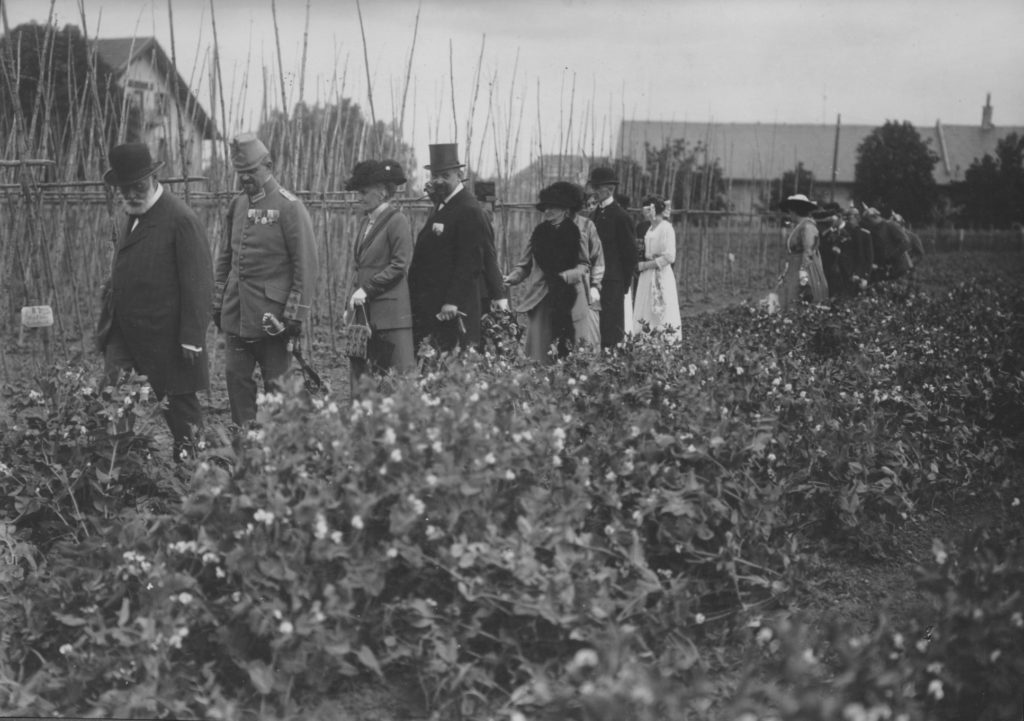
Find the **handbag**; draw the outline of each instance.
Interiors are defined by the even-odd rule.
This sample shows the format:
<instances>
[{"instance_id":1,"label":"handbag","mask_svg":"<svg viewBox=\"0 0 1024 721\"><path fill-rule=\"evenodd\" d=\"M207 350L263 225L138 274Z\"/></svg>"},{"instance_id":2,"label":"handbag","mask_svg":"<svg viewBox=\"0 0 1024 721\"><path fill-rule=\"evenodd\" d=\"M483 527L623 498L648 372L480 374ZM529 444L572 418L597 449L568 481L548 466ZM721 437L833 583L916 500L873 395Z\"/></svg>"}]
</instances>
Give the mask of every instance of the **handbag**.
<instances>
[{"instance_id":1,"label":"handbag","mask_svg":"<svg viewBox=\"0 0 1024 721\"><path fill-rule=\"evenodd\" d=\"M354 314L350 311L346 311L343 319L345 323L343 335L343 348L346 355L351 358L365 359L367 355L367 344L372 333L364 306L358 306ZM364 318L362 322L350 322L351 316L356 315L361 311Z\"/></svg>"}]
</instances>

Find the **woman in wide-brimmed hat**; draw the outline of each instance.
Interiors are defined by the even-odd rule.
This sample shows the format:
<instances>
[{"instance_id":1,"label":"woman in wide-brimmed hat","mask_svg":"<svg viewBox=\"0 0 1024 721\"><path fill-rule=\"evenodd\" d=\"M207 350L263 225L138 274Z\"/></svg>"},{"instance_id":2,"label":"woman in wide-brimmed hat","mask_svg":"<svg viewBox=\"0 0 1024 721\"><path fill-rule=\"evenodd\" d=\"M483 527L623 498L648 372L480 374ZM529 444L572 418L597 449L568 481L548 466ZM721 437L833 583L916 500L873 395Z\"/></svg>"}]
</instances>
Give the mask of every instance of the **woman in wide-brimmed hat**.
<instances>
[{"instance_id":1,"label":"woman in wide-brimmed hat","mask_svg":"<svg viewBox=\"0 0 1024 721\"><path fill-rule=\"evenodd\" d=\"M535 227L521 260L504 279L507 285L525 284L517 309L527 313L526 353L532 359L542 362L551 362L567 353L577 341L573 313L590 311L588 292L585 286L589 265L586 248L578 225L571 218L583 206L582 190L569 183L560 182L541 189L536 207L543 213L544 220ZM555 345L555 355L550 354L551 345Z\"/></svg>"},{"instance_id":2,"label":"woman in wide-brimmed hat","mask_svg":"<svg viewBox=\"0 0 1024 721\"><path fill-rule=\"evenodd\" d=\"M350 365L353 384L367 371L379 374L392 370L402 373L414 370L416 366L413 339L411 306L407 275L413 252L411 226L407 216L391 203L398 187L407 181L401 166L393 160L366 160L356 164L345 188L359 193L359 207L364 215L352 243L352 295L348 304L359 321L364 310L372 331L367 347L367 359L352 359Z\"/></svg>"},{"instance_id":3,"label":"woman in wide-brimmed hat","mask_svg":"<svg viewBox=\"0 0 1024 721\"><path fill-rule=\"evenodd\" d=\"M827 302L829 292L823 269L819 246L819 235L816 223L809 215L818 205L802 194L796 194L788 197L779 204L780 210L796 223L786 242L788 257L787 265L780 282L779 293L779 308L783 311L803 298L817 304Z\"/></svg>"}]
</instances>

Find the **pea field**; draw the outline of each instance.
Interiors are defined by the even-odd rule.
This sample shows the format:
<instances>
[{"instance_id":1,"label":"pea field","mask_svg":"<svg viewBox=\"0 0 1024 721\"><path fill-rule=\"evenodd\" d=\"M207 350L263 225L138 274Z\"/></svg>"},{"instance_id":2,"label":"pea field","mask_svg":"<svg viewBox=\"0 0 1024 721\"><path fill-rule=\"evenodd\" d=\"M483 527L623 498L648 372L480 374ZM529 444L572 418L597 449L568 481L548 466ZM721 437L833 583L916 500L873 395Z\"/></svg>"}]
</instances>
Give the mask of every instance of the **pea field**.
<instances>
[{"instance_id":1,"label":"pea field","mask_svg":"<svg viewBox=\"0 0 1024 721\"><path fill-rule=\"evenodd\" d=\"M98 387L99 359L87 350L46 360L30 335L7 346L0 435L0 708L13 715L251 719L677 720L1013 719L1021 715L1024 656L1022 465L1024 458L1024 258L1013 252L962 251L929 254L911 281L881 283L848 302L768 316L738 293L725 293L716 312L687 314L679 346L645 334L612 353L578 353L548 368L529 365L502 325L490 334L486 354L432 361L414 378L368 382L351 393L343 361L333 356L328 329L315 330L309 343L333 390L310 397L295 377L282 393L261 396L258 426L236 435L229 432L222 368L214 367L203 450L193 463L172 464L157 404L138 378L117 389Z\"/></svg>"}]
</instances>

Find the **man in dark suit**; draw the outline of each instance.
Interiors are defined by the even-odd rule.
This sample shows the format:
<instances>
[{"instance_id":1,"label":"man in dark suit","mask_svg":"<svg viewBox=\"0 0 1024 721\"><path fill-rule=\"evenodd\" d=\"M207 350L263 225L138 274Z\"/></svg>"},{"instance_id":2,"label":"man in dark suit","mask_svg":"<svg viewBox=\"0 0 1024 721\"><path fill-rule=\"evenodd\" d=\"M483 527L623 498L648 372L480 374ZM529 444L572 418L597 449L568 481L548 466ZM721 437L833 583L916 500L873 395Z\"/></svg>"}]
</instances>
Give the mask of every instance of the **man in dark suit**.
<instances>
[{"instance_id":1,"label":"man in dark suit","mask_svg":"<svg viewBox=\"0 0 1024 721\"><path fill-rule=\"evenodd\" d=\"M468 346L479 347L481 342L481 305L480 278L483 267L482 248L491 231L480 205L463 184L460 169L465 166L459 162L456 144L430 145L430 164L424 167L432 173L427 190L436 207L418 234L409 271L409 288L412 307L414 342L418 352L424 339L441 352Z\"/></svg>"},{"instance_id":2,"label":"man in dark suit","mask_svg":"<svg viewBox=\"0 0 1024 721\"><path fill-rule=\"evenodd\" d=\"M213 283L211 254L205 231L194 212L163 188L155 176L164 163L153 161L147 146L141 142L115 146L109 153L110 168L104 175L105 182L117 188L129 217L125 233L117 243L111 276L106 285L97 343L104 356L106 381L113 385L125 371L133 369L147 377L158 399L168 398L164 416L173 438L175 460L180 461L193 454L196 433L203 423L197 392L209 388L208 360L205 345Z\"/></svg>"},{"instance_id":3,"label":"man in dark suit","mask_svg":"<svg viewBox=\"0 0 1024 721\"><path fill-rule=\"evenodd\" d=\"M480 288L482 313L486 315L488 311L507 311L509 306L507 289L503 282L503 275L498 263L495 239L493 205L495 198L495 183L488 181L476 181L473 185L474 195L481 206L491 233L483 239L482 250L482 268Z\"/></svg>"},{"instance_id":4,"label":"man in dark suit","mask_svg":"<svg viewBox=\"0 0 1024 721\"><path fill-rule=\"evenodd\" d=\"M605 273L599 290L601 299L600 327L602 348L614 347L622 341L625 334L625 295L631 286L638 262L633 222L625 210L615 200L614 195L619 182L611 167L596 167L591 170L588 185L596 195L597 205L591 216L600 237L605 261Z\"/></svg>"}]
</instances>

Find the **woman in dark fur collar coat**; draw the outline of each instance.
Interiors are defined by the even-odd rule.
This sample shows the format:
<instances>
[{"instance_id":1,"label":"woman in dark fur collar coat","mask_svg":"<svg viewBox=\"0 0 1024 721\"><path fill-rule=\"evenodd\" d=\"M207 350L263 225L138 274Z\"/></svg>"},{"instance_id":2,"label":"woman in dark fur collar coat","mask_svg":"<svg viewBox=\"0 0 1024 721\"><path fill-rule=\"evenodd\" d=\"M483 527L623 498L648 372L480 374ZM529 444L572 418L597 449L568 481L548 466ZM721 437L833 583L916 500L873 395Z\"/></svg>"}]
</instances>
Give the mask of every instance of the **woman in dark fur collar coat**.
<instances>
[{"instance_id":1,"label":"woman in dark fur collar coat","mask_svg":"<svg viewBox=\"0 0 1024 721\"><path fill-rule=\"evenodd\" d=\"M567 354L575 342L574 314L588 309L588 290L584 287L589 265L586 246L576 223L571 220L571 209L580 207L579 189L569 183L557 182L541 190L536 208L543 213L544 221L536 226L520 261L504 279L507 285L525 284L517 309L527 313L526 353L531 359L549 363ZM555 354L550 353L554 344Z\"/></svg>"}]
</instances>

